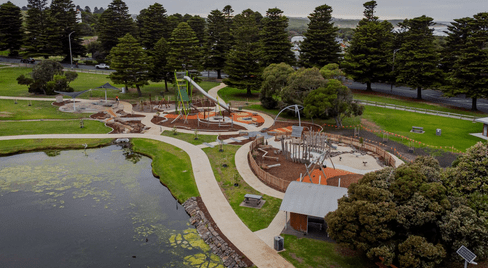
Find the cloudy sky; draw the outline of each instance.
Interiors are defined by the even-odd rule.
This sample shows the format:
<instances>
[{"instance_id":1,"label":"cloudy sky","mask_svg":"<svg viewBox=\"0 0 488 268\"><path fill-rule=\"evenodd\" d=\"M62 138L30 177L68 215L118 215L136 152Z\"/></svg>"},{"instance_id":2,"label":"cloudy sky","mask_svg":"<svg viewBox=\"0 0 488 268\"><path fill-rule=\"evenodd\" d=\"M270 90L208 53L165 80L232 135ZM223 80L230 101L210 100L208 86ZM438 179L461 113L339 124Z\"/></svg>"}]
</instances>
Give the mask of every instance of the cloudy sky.
<instances>
[{"instance_id":1,"label":"cloudy sky","mask_svg":"<svg viewBox=\"0 0 488 268\"><path fill-rule=\"evenodd\" d=\"M333 16L337 18L361 18L363 10L362 4L368 0L331 0L327 1L309 0L268 0L264 1L252 0L245 1L229 0L174 0L172 1L156 1L165 7L169 14L178 13L183 14L188 13L194 15L200 15L206 17L211 10L217 9L221 9L226 5L231 5L237 14L245 9L250 8L258 11L264 15L268 8L277 7L284 11L285 15L296 17L305 17L313 11L315 7L323 4L327 4L333 8ZM437 21L451 21L452 19L471 16L480 12L488 12L488 0L424 0L377 0L378 5L376 15L383 19L398 19L411 18L423 15L431 16ZM129 8L131 14L138 14L140 10L146 8L150 5L157 2L153 0L126 0L125 2ZM93 10L94 6L106 8L112 0L74 0L75 5L79 5L83 8L88 5ZM9 0L20 7L27 5L27 0ZM7 0L0 0L1 3Z\"/></svg>"}]
</instances>

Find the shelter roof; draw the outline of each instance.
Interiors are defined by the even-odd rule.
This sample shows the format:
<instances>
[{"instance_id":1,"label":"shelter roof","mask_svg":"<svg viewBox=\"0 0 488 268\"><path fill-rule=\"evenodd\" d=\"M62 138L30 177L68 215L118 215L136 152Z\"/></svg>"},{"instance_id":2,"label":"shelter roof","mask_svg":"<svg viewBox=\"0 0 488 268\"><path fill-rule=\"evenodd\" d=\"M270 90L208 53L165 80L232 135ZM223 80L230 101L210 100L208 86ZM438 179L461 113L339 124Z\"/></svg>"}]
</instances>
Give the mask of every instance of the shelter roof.
<instances>
[{"instance_id":1,"label":"shelter roof","mask_svg":"<svg viewBox=\"0 0 488 268\"><path fill-rule=\"evenodd\" d=\"M486 124L488 124L488 117L484 117L486 118L481 118L475 119L476 122L480 122Z\"/></svg>"},{"instance_id":2,"label":"shelter roof","mask_svg":"<svg viewBox=\"0 0 488 268\"><path fill-rule=\"evenodd\" d=\"M62 95L67 96L74 98L75 98L84 93L90 90L83 90L85 91L73 92L67 92L57 91L53 91L55 92Z\"/></svg>"},{"instance_id":3,"label":"shelter roof","mask_svg":"<svg viewBox=\"0 0 488 268\"><path fill-rule=\"evenodd\" d=\"M338 207L338 200L344 196L347 196L347 188L338 187L325 185L321 185L301 182L294 181L289 184L280 208L281 211L285 211L317 217L324 217L328 212L335 211Z\"/></svg>"}]
</instances>

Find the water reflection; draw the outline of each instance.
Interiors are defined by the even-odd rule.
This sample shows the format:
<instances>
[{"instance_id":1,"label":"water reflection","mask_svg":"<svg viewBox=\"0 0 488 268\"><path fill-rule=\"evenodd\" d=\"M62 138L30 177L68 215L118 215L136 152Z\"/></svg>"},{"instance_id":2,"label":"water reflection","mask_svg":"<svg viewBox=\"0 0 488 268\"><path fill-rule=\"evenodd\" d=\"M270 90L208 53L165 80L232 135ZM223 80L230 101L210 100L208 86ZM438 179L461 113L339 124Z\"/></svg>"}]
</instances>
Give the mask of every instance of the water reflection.
<instances>
[{"instance_id":1,"label":"water reflection","mask_svg":"<svg viewBox=\"0 0 488 268\"><path fill-rule=\"evenodd\" d=\"M99 149L87 149L88 157L81 151L58 151L58 153L30 153L0 158L0 219L2 219L2 230L0 234L0 267L129 267L213 267L222 267L220 260L213 254L188 221L189 217L179 204L175 205L175 200L167 189L158 180L152 176L150 159L138 154L131 153L129 148L112 146Z\"/></svg>"}]
</instances>

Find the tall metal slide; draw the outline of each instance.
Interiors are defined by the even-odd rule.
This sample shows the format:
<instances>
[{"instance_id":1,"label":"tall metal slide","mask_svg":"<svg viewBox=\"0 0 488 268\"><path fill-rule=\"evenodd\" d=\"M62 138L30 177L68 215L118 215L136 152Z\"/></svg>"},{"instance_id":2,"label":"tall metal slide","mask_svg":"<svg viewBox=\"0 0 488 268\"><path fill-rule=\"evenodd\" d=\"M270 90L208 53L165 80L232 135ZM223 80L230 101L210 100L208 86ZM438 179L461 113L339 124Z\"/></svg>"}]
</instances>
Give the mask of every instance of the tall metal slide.
<instances>
[{"instance_id":1,"label":"tall metal slide","mask_svg":"<svg viewBox=\"0 0 488 268\"><path fill-rule=\"evenodd\" d=\"M185 79L188 81L197 89L206 97L226 110L230 112L231 112L230 107L224 103L221 102L216 99L210 95L204 90L195 82L189 77L188 76L184 76L184 80Z\"/></svg>"}]
</instances>

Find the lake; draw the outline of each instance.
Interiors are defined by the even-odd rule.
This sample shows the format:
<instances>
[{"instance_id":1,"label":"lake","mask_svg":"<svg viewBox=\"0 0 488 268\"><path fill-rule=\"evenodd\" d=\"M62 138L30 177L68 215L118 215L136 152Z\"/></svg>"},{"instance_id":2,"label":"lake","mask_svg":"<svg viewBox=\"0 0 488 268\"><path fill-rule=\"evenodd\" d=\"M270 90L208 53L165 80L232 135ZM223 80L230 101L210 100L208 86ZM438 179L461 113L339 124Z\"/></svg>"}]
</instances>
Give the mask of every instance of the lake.
<instances>
[{"instance_id":1,"label":"lake","mask_svg":"<svg viewBox=\"0 0 488 268\"><path fill-rule=\"evenodd\" d=\"M132 153L129 149L114 145L97 149L80 150L39 152L0 157L0 267L223 267L219 258L210 252L208 245L201 239L194 227L189 224L189 217L183 208L151 172L151 159L144 156Z\"/></svg>"}]
</instances>

